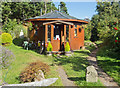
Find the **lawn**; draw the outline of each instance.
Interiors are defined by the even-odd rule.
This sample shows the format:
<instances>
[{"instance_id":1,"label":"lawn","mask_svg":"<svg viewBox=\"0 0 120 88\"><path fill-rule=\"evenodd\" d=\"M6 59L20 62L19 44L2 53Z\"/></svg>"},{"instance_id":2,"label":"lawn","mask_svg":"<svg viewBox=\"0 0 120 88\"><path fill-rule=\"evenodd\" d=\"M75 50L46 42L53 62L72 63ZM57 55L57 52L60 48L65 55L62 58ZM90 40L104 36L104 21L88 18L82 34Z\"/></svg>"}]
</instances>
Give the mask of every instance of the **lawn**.
<instances>
[{"instance_id":1,"label":"lawn","mask_svg":"<svg viewBox=\"0 0 120 88\"><path fill-rule=\"evenodd\" d=\"M3 70L2 71L3 73L2 78L4 81L4 78L6 83L7 82L9 84L16 84L20 82L18 79L19 75L21 72L22 71L23 71L26 66L28 66L29 63L34 62L39 60L48 64L49 66L50 64L50 67L51 71L50 71L49 75L46 76L46 78L57 78L55 77L59 78L54 84L51 85L56 86L61 86L63 85L61 80L60 77L59 77L57 72L56 71L57 67L53 66L51 66L51 65L53 62L53 57L48 56L50 57L48 57L43 55L41 55L31 50L25 50L21 47L15 46L17 45L12 44L11 46L7 47L7 48L13 52L16 58L15 59L10 66L9 69ZM6 80L5 77L5 75L8 70L8 73L6 77Z\"/></svg>"},{"instance_id":2,"label":"lawn","mask_svg":"<svg viewBox=\"0 0 120 88\"><path fill-rule=\"evenodd\" d=\"M46 76L46 78L51 78L55 77L60 78L53 84L51 85L54 86L63 86L63 85L58 73L56 71L57 67L60 65L63 66L63 67L66 72L66 75L67 73L69 79L75 81L73 82L79 86L97 86L95 87L99 86L103 86L101 82L100 83L99 79L97 83L87 83L85 78L86 68L88 65L88 60L87 62L86 58L90 52L89 50L82 50L74 51L74 53L71 57L63 56L60 58L56 58L56 55L53 56L55 57L50 56L46 56L42 55L39 54L34 51L30 50L25 50L21 47L17 46L13 44L10 46L6 48L8 48L13 52L16 58L12 64L11 63L11 68L9 70L6 78L5 81L6 82L10 84L16 83L16 84L20 82L18 79L20 72L24 70L24 69L29 63L34 62L39 60L46 63L51 66L50 67L51 71L50 71L49 75ZM3 73L2 77L4 81L5 75L8 69L4 70L3 69ZM58 66L53 65L55 64L58 65Z\"/></svg>"},{"instance_id":3,"label":"lawn","mask_svg":"<svg viewBox=\"0 0 120 88\"><path fill-rule=\"evenodd\" d=\"M103 86L102 83L100 83L99 79L97 83L87 83L85 78L86 68L88 65L88 60L87 62L86 58L90 52L89 50L78 50L80 51L75 51L73 56L69 57L64 56L61 58L57 58L56 56L55 61L55 62L58 66L59 65L63 66L64 70L65 70L67 75L70 80L75 81L73 82L79 86L91 86L91 88L94 86L97 86L95 87L99 86Z\"/></svg>"},{"instance_id":4,"label":"lawn","mask_svg":"<svg viewBox=\"0 0 120 88\"><path fill-rule=\"evenodd\" d=\"M112 51L107 47L103 47L101 48L100 48L97 54L98 65L110 76L114 78L114 79L118 84L119 86L120 84L120 78L119 80L120 76L119 73L120 75L120 65L119 67L120 63L120 54L116 54L118 53Z\"/></svg>"}]
</instances>

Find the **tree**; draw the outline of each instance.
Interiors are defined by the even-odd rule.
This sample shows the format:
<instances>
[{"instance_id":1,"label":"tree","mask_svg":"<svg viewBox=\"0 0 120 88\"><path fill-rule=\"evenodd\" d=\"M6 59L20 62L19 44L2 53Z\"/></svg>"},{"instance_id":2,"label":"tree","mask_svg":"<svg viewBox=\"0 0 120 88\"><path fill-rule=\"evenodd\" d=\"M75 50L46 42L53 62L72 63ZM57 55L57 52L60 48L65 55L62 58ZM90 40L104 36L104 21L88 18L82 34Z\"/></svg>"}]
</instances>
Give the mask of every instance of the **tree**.
<instances>
[{"instance_id":1,"label":"tree","mask_svg":"<svg viewBox=\"0 0 120 88\"><path fill-rule=\"evenodd\" d=\"M95 41L99 39L102 39L103 40L110 37L112 35L114 35L114 31L110 29L112 28L110 27L111 23L115 23L114 22L118 23L119 15L119 3L117 2L97 2L97 7L96 11L99 13L95 15L92 17L91 23L90 21L91 25L91 27L92 33L91 38L94 42ZM96 38L98 39L95 39Z\"/></svg>"},{"instance_id":2,"label":"tree","mask_svg":"<svg viewBox=\"0 0 120 88\"><path fill-rule=\"evenodd\" d=\"M39 16L40 16L41 12L41 8L42 10L42 14L46 13L45 12L45 3L43 2L2 2L2 19L3 21L2 22L3 24L10 19L16 19L18 23L19 23L25 19L32 17ZM50 9L55 10L57 9L54 4L53 2L46 2L46 8L47 6L46 10L47 8L47 13L51 11L52 10Z\"/></svg>"},{"instance_id":3,"label":"tree","mask_svg":"<svg viewBox=\"0 0 120 88\"><path fill-rule=\"evenodd\" d=\"M60 2L60 11L64 13L68 14L67 8L65 3L64 2Z\"/></svg>"},{"instance_id":4,"label":"tree","mask_svg":"<svg viewBox=\"0 0 120 88\"><path fill-rule=\"evenodd\" d=\"M22 24L24 20L29 18L31 17L40 16L40 15L45 13L45 3L43 2L2 2L2 19L0 19L1 20L3 24L2 28L4 32L10 33L12 36L12 37L16 37L14 36L18 35L19 32L18 31L16 28L17 28L21 29L19 28L23 26L19 25ZM54 4L53 2L46 2L46 8L47 6L46 10L47 8L47 13L50 12L52 11L50 10L55 10L57 9ZM42 8L42 13L41 11ZM18 26L15 26L16 25Z\"/></svg>"}]
</instances>

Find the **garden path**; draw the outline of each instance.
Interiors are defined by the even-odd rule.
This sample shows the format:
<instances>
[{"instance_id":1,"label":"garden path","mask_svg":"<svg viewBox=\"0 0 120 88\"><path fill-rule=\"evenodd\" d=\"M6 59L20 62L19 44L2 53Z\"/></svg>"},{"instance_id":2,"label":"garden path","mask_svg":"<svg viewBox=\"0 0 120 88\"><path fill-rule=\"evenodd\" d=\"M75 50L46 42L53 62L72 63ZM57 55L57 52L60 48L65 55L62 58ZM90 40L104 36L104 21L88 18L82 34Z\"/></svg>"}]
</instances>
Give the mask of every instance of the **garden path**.
<instances>
[{"instance_id":1,"label":"garden path","mask_svg":"<svg viewBox=\"0 0 120 88\"><path fill-rule=\"evenodd\" d=\"M90 56L89 54L89 58L88 56L87 59L89 62L89 64L94 66L98 73L98 76L103 85L107 87L108 88L119 88L119 87L116 82L113 81L113 78L112 78L105 73L99 66L98 68L97 61L96 54L98 50L98 48L91 52Z\"/></svg>"},{"instance_id":2,"label":"garden path","mask_svg":"<svg viewBox=\"0 0 120 88\"><path fill-rule=\"evenodd\" d=\"M65 87L65 88L69 87L67 88L71 87L72 88L73 85L75 87L73 88L77 88L77 86L72 82L74 81L69 80L64 70L60 65L57 70L57 72L58 72L63 84Z\"/></svg>"}]
</instances>

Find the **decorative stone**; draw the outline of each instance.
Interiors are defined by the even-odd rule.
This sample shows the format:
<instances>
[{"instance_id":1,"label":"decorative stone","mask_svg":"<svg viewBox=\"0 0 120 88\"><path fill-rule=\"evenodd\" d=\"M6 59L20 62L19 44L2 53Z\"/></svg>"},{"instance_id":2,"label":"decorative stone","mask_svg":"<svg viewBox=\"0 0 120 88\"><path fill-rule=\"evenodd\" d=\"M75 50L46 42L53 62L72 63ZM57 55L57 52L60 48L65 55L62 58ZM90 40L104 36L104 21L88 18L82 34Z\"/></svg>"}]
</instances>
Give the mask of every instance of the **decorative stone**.
<instances>
[{"instance_id":1,"label":"decorative stone","mask_svg":"<svg viewBox=\"0 0 120 88\"><path fill-rule=\"evenodd\" d=\"M19 38L24 38L24 34L22 29L19 36L21 37Z\"/></svg>"},{"instance_id":2,"label":"decorative stone","mask_svg":"<svg viewBox=\"0 0 120 88\"><path fill-rule=\"evenodd\" d=\"M22 87L22 88L27 88L22 86L31 86L31 88L34 86L38 87L38 86L50 86L52 84L55 83L58 78L49 78L49 79L45 79L41 81L37 81L38 82L22 83L22 84L7 84L7 85L2 85L2 86L0 86L0 88L2 87L2 88L15 88L13 86L21 86L21 87L18 87L21 88ZM11 86L12 86L12 87ZM17 88L17 87L16 88Z\"/></svg>"},{"instance_id":3,"label":"decorative stone","mask_svg":"<svg viewBox=\"0 0 120 88\"><path fill-rule=\"evenodd\" d=\"M94 66L88 66L87 68L86 77L86 81L89 82L97 82L98 80L98 75L96 70Z\"/></svg>"},{"instance_id":4,"label":"decorative stone","mask_svg":"<svg viewBox=\"0 0 120 88\"><path fill-rule=\"evenodd\" d=\"M35 74L36 78L35 77L35 81L40 81L44 79L45 79L44 74L41 69L40 71L39 69L38 73Z\"/></svg>"}]
</instances>

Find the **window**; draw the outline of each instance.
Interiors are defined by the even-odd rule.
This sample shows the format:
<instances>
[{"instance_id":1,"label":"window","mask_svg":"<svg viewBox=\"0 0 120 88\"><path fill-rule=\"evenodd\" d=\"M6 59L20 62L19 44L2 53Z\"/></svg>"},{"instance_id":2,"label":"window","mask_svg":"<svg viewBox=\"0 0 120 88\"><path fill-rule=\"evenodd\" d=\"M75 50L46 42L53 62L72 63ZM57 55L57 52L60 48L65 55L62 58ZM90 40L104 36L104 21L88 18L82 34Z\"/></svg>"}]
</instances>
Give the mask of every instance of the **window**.
<instances>
[{"instance_id":1,"label":"window","mask_svg":"<svg viewBox=\"0 0 120 88\"><path fill-rule=\"evenodd\" d=\"M81 28L79 28L79 32L81 32Z\"/></svg>"},{"instance_id":2,"label":"window","mask_svg":"<svg viewBox=\"0 0 120 88\"><path fill-rule=\"evenodd\" d=\"M66 39L68 42L69 38L69 27L70 26L66 25Z\"/></svg>"},{"instance_id":3,"label":"window","mask_svg":"<svg viewBox=\"0 0 120 88\"><path fill-rule=\"evenodd\" d=\"M75 28L77 28L77 25L75 25Z\"/></svg>"},{"instance_id":4,"label":"window","mask_svg":"<svg viewBox=\"0 0 120 88\"><path fill-rule=\"evenodd\" d=\"M38 34L38 30L36 30L35 33L36 37Z\"/></svg>"},{"instance_id":5,"label":"window","mask_svg":"<svg viewBox=\"0 0 120 88\"><path fill-rule=\"evenodd\" d=\"M48 41L51 41L51 25L48 25Z\"/></svg>"},{"instance_id":6,"label":"window","mask_svg":"<svg viewBox=\"0 0 120 88\"><path fill-rule=\"evenodd\" d=\"M54 28L54 38L55 40L60 39L60 30L58 25L55 25Z\"/></svg>"},{"instance_id":7,"label":"window","mask_svg":"<svg viewBox=\"0 0 120 88\"><path fill-rule=\"evenodd\" d=\"M75 29L75 36L77 36L77 29Z\"/></svg>"}]
</instances>

